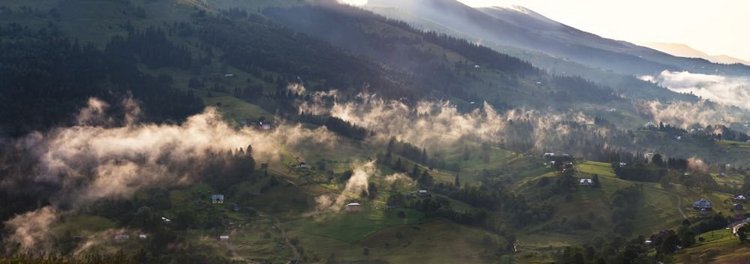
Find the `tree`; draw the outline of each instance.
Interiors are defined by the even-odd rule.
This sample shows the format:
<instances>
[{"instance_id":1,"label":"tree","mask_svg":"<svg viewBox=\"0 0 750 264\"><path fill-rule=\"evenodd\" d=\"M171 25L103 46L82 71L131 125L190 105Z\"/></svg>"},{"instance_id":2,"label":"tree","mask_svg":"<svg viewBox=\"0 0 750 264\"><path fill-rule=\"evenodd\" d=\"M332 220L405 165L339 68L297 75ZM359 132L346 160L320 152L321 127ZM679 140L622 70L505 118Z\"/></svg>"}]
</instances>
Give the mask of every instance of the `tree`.
<instances>
[{"instance_id":1,"label":"tree","mask_svg":"<svg viewBox=\"0 0 750 264\"><path fill-rule=\"evenodd\" d=\"M742 243L747 240L748 225L745 225L738 229L737 234L739 241Z\"/></svg>"},{"instance_id":2,"label":"tree","mask_svg":"<svg viewBox=\"0 0 750 264\"><path fill-rule=\"evenodd\" d=\"M433 185L433 178L429 173L427 170L424 170L422 174L417 180L418 184L422 187L425 188L429 187Z\"/></svg>"},{"instance_id":3,"label":"tree","mask_svg":"<svg viewBox=\"0 0 750 264\"><path fill-rule=\"evenodd\" d=\"M596 174L594 174L592 178L592 183L593 187L597 188L601 187L599 176Z\"/></svg>"},{"instance_id":4,"label":"tree","mask_svg":"<svg viewBox=\"0 0 750 264\"><path fill-rule=\"evenodd\" d=\"M664 163L662 155L657 153L658 154L654 154L652 158L652 163L658 167L665 167L665 163Z\"/></svg>"},{"instance_id":5,"label":"tree","mask_svg":"<svg viewBox=\"0 0 750 264\"><path fill-rule=\"evenodd\" d=\"M680 241L681 246L684 247L688 247L694 244L695 244L695 233L688 227L684 225L681 225L678 229L677 234Z\"/></svg>"}]
</instances>

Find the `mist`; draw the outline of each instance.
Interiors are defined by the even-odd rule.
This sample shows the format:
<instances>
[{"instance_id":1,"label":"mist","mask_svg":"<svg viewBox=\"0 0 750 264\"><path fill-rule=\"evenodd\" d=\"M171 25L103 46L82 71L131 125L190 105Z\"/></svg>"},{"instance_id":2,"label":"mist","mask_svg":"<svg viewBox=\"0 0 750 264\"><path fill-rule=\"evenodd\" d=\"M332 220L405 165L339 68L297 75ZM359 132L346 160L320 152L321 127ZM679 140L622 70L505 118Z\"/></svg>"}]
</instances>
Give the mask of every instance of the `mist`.
<instances>
[{"instance_id":1,"label":"mist","mask_svg":"<svg viewBox=\"0 0 750 264\"><path fill-rule=\"evenodd\" d=\"M656 123L661 122L686 129L693 125L698 125L702 126L722 124L727 125L734 123L740 123L745 121L747 117L747 113L739 109L702 100L697 102L689 102L679 101L664 103L657 101L647 101L639 104L638 108L641 113L651 117Z\"/></svg>"},{"instance_id":2,"label":"mist","mask_svg":"<svg viewBox=\"0 0 750 264\"><path fill-rule=\"evenodd\" d=\"M7 241L18 244L21 250L32 250L45 244L50 224L54 224L60 213L75 211L102 199L128 199L137 191L145 188L186 186L207 176L199 174L202 168L208 165L206 161L228 151L252 150L252 157L261 162L270 162L278 160L281 149L293 150L299 147L313 145L318 148L331 149L338 138L324 128L308 129L298 125L281 124L272 131L260 131L250 127L235 127L225 122L220 112L214 108L207 108L201 113L189 117L181 124L136 123L141 110L131 98L121 102L127 113L118 117L106 115L109 104L92 97L76 118L77 124L69 127L59 127L45 133L35 132L12 143L16 148L32 156L36 163L31 174L6 175L0 181L3 191L14 190L30 185L53 186L49 201L50 205L34 211L18 215L4 223L11 233Z\"/></svg>"},{"instance_id":3,"label":"mist","mask_svg":"<svg viewBox=\"0 0 750 264\"><path fill-rule=\"evenodd\" d=\"M690 93L705 99L724 104L740 107L746 110L750 109L750 79L742 77L734 77L718 75L703 74L691 73L686 71L678 72L674 72L665 70L656 76L640 76L642 80L649 81L660 85L678 93Z\"/></svg>"},{"instance_id":4,"label":"mist","mask_svg":"<svg viewBox=\"0 0 750 264\"><path fill-rule=\"evenodd\" d=\"M397 100L386 100L372 94L359 94L356 99L348 102L333 101L332 105L320 104L318 99L314 99L312 103L306 102L299 105L299 113L328 114L374 132L374 140L384 142L392 138L434 151L447 147L466 139L490 143L512 145L524 144L532 150L540 151L558 146L571 137L586 136L595 138L607 136L611 132L609 128L595 126L593 118L580 112L572 112L560 114L528 109L514 109L498 113L488 102L470 112L462 112L454 105L447 101L421 101L412 106ZM574 135L573 130L588 130L586 135Z\"/></svg>"}]
</instances>

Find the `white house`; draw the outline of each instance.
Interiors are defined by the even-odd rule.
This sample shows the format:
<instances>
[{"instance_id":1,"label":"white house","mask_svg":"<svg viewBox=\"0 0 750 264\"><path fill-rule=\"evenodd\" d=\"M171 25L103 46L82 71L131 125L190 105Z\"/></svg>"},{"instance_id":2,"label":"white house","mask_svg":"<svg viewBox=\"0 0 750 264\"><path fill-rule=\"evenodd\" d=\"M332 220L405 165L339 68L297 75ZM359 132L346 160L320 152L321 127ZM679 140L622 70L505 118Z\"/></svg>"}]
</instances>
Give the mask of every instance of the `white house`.
<instances>
[{"instance_id":1,"label":"white house","mask_svg":"<svg viewBox=\"0 0 750 264\"><path fill-rule=\"evenodd\" d=\"M225 198L223 194L214 194L211 196L211 200L213 204L223 204L224 202L224 198Z\"/></svg>"},{"instance_id":2,"label":"white house","mask_svg":"<svg viewBox=\"0 0 750 264\"><path fill-rule=\"evenodd\" d=\"M582 179L579 180L579 185L584 186L592 186L593 184L593 183L592 179L586 178Z\"/></svg>"},{"instance_id":3,"label":"white house","mask_svg":"<svg viewBox=\"0 0 750 264\"><path fill-rule=\"evenodd\" d=\"M353 202L346 205L346 211L349 212L357 212L361 210L361 204L356 202Z\"/></svg>"},{"instance_id":4,"label":"white house","mask_svg":"<svg viewBox=\"0 0 750 264\"><path fill-rule=\"evenodd\" d=\"M227 241L229 240L229 236L227 235L220 235L219 238L220 241Z\"/></svg>"}]
</instances>

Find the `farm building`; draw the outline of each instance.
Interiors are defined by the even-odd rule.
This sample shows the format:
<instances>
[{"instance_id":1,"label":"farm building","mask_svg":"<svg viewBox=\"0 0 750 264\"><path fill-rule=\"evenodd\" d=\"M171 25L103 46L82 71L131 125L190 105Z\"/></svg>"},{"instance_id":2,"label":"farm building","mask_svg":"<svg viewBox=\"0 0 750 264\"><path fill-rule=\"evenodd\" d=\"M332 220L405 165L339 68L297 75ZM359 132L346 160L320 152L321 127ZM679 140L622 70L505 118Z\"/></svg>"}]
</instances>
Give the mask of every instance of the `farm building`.
<instances>
[{"instance_id":1,"label":"farm building","mask_svg":"<svg viewBox=\"0 0 750 264\"><path fill-rule=\"evenodd\" d=\"M592 186L593 184L593 183L592 179L586 178L584 178L579 180L579 185L584 186Z\"/></svg>"},{"instance_id":2,"label":"farm building","mask_svg":"<svg viewBox=\"0 0 750 264\"><path fill-rule=\"evenodd\" d=\"M211 200L213 204L223 204L224 202L224 198L225 198L223 194L214 194L211 196Z\"/></svg>"},{"instance_id":3,"label":"farm building","mask_svg":"<svg viewBox=\"0 0 750 264\"><path fill-rule=\"evenodd\" d=\"M357 212L361 210L361 204L356 202L353 202L346 205L346 211L349 212Z\"/></svg>"},{"instance_id":4,"label":"farm building","mask_svg":"<svg viewBox=\"0 0 750 264\"><path fill-rule=\"evenodd\" d=\"M712 209L712 203L708 200L704 198L701 198L701 199L695 202L694 201L693 207L695 210L702 211L707 211Z\"/></svg>"}]
</instances>

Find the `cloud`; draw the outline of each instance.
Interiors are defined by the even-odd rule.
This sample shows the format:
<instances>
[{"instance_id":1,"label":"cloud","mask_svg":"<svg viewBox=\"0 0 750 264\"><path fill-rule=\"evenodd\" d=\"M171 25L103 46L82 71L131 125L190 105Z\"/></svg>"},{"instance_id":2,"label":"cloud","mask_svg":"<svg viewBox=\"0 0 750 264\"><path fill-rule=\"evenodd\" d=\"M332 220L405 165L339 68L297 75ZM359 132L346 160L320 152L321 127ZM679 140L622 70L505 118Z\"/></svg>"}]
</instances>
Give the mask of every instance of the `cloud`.
<instances>
[{"instance_id":1,"label":"cloud","mask_svg":"<svg viewBox=\"0 0 750 264\"><path fill-rule=\"evenodd\" d=\"M54 222L56 213L62 210L76 210L104 198L127 199L140 189L158 186L166 187L187 185L205 176L197 173L217 154L252 146L254 159L264 162L277 160L282 149L294 150L304 146L312 146L323 149L333 149L337 137L324 128L310 129L297 125L289 125L282 123L271 131L261 131L248 127L235 127L224 121L220 112L214 108L207 108L201 113L192 116L180 124L136 123L141 109L130 98L121 102L126 110L118 127L115 123L116 118L105 114L109 105L93 97L88 102L88 106L81 110L77 118L78 124L70 127L58 127L46 133L33 133L15 142L13 147L30 155L35 162L33 172L4 177L0 181L5 191L29 182L36 186L54 186L50 201L51 205L38 210L17 216L5 223L12 229L11 237L22 244L22 249L32 249L49 225Z\"/></svg>"},{"instance_id":2,"label":"cloud","mask_svg":"<svg viewBox=\"0 0 750 264\"><path fill-rule=\"evenodd\" d=\"M701 100L697 102L689 102L679 101L667 103L663 103L658 101L651 101L641 102L638 106L639 111L643 114L651 116L656 123L661 122L684 128L687 128L693 125L705 126L710 125L738 123L744 121L747 115L746 113L738 109Z\"/></svg>"},{"instance_id":3,"label":"cloud","mask_svg":"<svg viewBox=\"0 0 750 264\"><path fill-rule=\"evenodd\" d=\"M318 212L339 212L349 200L359 198L362 192L368 192L369 181L370 177L380 173L375 166L375 160L360 164L353 165L352 176L347 181L343 190L335 198L330 195L321 195L316 198L317 206L316 208Z\"/></svg>"},{"instance_id":4,"label":"cloud","mask_svg":"<svg viewBox=\"0 0 750 264\"><path fill-rule=\"evenodd\" d=\"M664 70L657 76L640 76L642 80L649 81L658 84L676 92L683 93L690 93L705 99L724 104L740 107L746 109L750 109L750 79L741 77L733 77L717 75L701 74L692 73L685 71L679 72L675 72Z\"/></svg>"},{"instance_id":5,"label":"cloud","mask_svg":"<svg viewBox=\"0 0 750 264\"><path fill-rule=\"evenodd\" d=\"M692 171L705 173L708 172L708 167L702 159L696 157L692 157L688 159L688 168Z\"/></svg>"},{"instance_id":6,"label":"cloud","mask_svg":"<svg viewBox=\"0 0 750 264\"><path fill-rule=\"evenodd\" d=\"M383 179L385 179L387 183L392 184L392 183L401 181L405 182L410 185L413 184L413 180L403 173L393 173L395 174L388 175Z\"/></svg>"},{"instance_id":7,"label":"cloud","mask_svg":"<svg viewBox=\"0 0 750 264\"><path fill-rule=\"evenodd\" d=\"M50 206L47 206L35 211L29 212L19 215L4 223L6 228L12 231L7 240L11 243L13 247L17 246L24 251L32 250L38 252L46 249L51 248L52 242L49 235L50 226L56 221L58 217L56 209Z\"/></svg>"},{"instance_id":8,"label":"cloud","mask_svg":"<svg viewBox=\"0 0 750 264\"><path fill-rule=\"evenodd\" d=\"M560 114L526 109L514 109L501 113L485 102L480 108L468 112L462 112L454 105L446 101L421 101L412 106L397 100L385 100L373 94L359 94L355 100L344 102L333 101L329 106L313 102L300 104L300 112L330 115L375 132L375 140L386 141L392 137L429 149L443 148L464 139L471 139L492 143L514 144L521 141L539 150L553 146L569 136L574 129L588 128L596 130L591 132L596 135L609 133L607 128L594 128L592 118L580 112L573 112Z\"/></svg>"}]
</instances>

